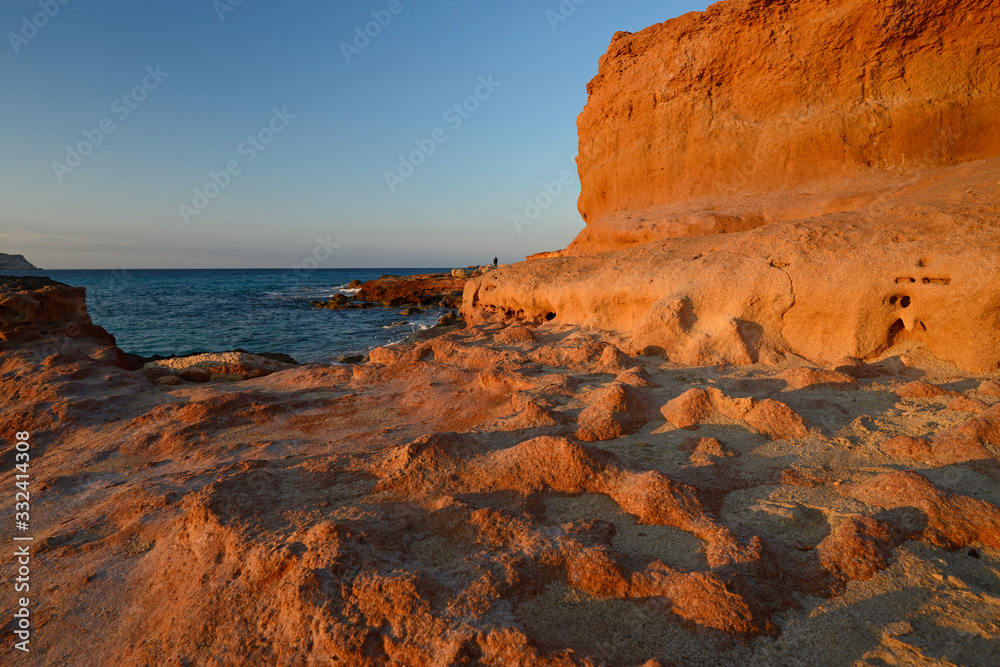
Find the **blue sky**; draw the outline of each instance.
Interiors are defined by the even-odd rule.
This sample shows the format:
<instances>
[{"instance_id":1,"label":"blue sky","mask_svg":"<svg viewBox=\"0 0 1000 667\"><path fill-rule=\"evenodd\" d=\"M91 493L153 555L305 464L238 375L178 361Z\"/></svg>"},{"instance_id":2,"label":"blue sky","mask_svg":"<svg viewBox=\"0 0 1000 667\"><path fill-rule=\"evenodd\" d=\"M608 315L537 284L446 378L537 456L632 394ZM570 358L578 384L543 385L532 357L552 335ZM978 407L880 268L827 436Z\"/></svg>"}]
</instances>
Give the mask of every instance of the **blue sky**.
<instances>
[{"instance_id":1,"label":"blue sky","mask_svg":"<svg viewBox=\"0 0 1000 667\"><path fill-rule=\"evenodd\" d=\"M503 3L415 0L280 3L261 0L112 0L8 0L0 9L0 82L0 252L21 253L44 268L290 268L319 255L322 267L440 267L523 259L526 254L565 247L584 225L576 209L576 117L586 103L586 87L616 30L633 31L705 7L705 3L641 0L509 0ZM561 177L567 183L530 225L517 228L511 219Z\"/></svg>"}]
</instances>

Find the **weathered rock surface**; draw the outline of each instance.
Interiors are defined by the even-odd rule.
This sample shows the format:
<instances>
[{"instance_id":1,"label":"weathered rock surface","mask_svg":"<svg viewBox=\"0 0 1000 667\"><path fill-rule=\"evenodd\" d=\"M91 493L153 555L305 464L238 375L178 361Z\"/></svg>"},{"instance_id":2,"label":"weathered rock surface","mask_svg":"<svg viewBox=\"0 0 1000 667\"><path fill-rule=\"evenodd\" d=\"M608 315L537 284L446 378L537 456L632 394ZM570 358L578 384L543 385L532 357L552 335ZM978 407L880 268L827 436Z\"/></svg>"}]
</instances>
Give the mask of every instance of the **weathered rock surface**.
<instances>
[{"instance_id":1,"label":"weathered rock surface","mask_svg":"<svg viewBox=\"0 0 1000 667\"><path fill-rule=\"evenodd\" d=\"M848 356L870 361L897 344L922 344L935 356L969 370L988 371L1000 368L1000 257L993 251L1000 243L1000 159L952 167L910 182L887 198L863 210L798 221L776 223L741 233L664 240L597 256L544 259L505 268L467 283L462 309L470 323L491 321L497 317L588 326L620 335L622 349L633 354L655 345L672 361L683 365L772 363L792 354L829 367Z\"/></svg>"},{"instance_id":2,"label":"weathered rock surface","mask_svg":"<svg viewBox=\"0 0 1000 667\"><path fill-rule=\"evenodd\" d=\"M116 344L114 337L102 328L94 325L86 309L86 288L68 286L44 277L30 277L0 276L0 341L18 341L37 340L53 334L66 338L93 338L112 347Z\"/></svg>"},{"instance_id":3,"label":"weathered rock surface","mask_svg":"<svg viewBox=\"0 0 1000 667\"><path fill-rule=\"evenodd\" d=\"M945 408L950 398L902 399L891 389L917 376L933 387L957 381L930 368L873 366L850 393L834 382L787 387L802 371L695 369L630 355L594 334L549 323L540 327L481 325L422 342L378 348L359 365L295 366L241 383L190 384L172 373L203 370L183 359L129 373L98 339L50 333L0 347L0 430L32 432L33 565L45 574L43 594L34 602L32 659L40 664L129 664L576 665L840 664L844 662L929 663L946 647L954 664L990 664L1000 619L995 572L1000 566L997 405L972 418ZM962 453L925 462L880 445L935 420L956 426L935 433L929 449ZM685 416L699 437L656 416L659 404ZM902 618L914 619L907 654L891 639ZM741 397L687 385L695 381L745 387ZM806 429L800 411L831 434ZM0 562L0 577L14 577L11 559ZM12 615L10 597L0 597L0 615ZM960 379L969 388L988 386L981 377ZM13 525L0 526L0 540L11 541ZM898 406L922 410L905 422ZM13 442L5 438L0 455L13 457ZM928 577L947 562L947 577Z\"/></svg>"},{"instance_id":4,"label":"weathered rock surface","mask_svg":"<svg viewBox=\"0 0 1000 667\"><path fill-rule=\"evenodd\" d=\"M227 352L223 353L209 353L186 357L182 357L150 362L145 365L145 369L158 368L173 370L180 378L195 382L206 382L213 379L226 380L242 380L263 377L269 374L293 368L292 364L244 352Z\"/></svg>"},{"instance_id":5,"label":"weathered rock surface","mask_svg":"<svg viewBox=\"0 0 1000 667\"><path fill-rule=\"evenodd\" d=\"M470 280L462 302L470 323L496 316L588 326L620 335L627 353L657 347L675 364L774 363L791 354L827 367L846 356L868 360L901 343L923 344L936 356L968 370L987 371L1000 368L1000 260L993 249L1000 246L1000 136L992 127L1000 106L1000 6L985 0L902 2L852 0L834 5L816 0L731 0L634 34L618 33L590 86L590 100L580 119L581 210L588 225L561 257L541 258Z\"/></svg>"},{"instance_id":6,"label":"weathered rock surface","mask_svg":"<svg viewBox=\"0 0 1000 667\"><path fill-rule=\"evenodd\" d=\"M901 174L1000 155L1000 137L994 128L1000 105L1000 35L994 28L1000 19L1000 6L989 0L929 0L918 2L851 0L832 4L821 0L735 0L713 4L703 13L693 12L633 34L617 33L588 88L589 100L578 121L580 144L578 163L582 188L579 208L588 226L568 249L568 254L589 254L669 237L740 232L770 222L855 210L886 195Z\"/></svg>"}]
</instances>

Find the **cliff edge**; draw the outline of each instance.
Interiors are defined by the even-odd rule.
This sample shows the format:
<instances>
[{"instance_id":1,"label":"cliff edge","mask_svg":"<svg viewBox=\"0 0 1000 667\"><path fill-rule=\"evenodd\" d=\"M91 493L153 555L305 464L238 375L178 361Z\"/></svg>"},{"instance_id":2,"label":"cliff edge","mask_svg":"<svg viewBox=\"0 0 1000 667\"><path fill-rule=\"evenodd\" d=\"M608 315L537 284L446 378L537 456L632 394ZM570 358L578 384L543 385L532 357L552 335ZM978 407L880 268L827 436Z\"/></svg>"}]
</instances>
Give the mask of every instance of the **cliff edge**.
<instances>
[{"instance_id":1,"label":"cliff edge","mask_svg":"<svg viewBox=\"0 0 1000 667\"><path fill-rule=\"evenodd\" d=\"M588 88L589 100L579 119L579 170L582 187L579 209L587 225L566 253L579 256L663 238L745 230L770 222L850 210L872 202L903 177L924 170L1000 155L1000 134L994 129L1000 108L1000 31L1000 4L987 0L854 0L832 3L827 0L727 0L637 33L617 33Z\"/></svg>"}]
</instances>

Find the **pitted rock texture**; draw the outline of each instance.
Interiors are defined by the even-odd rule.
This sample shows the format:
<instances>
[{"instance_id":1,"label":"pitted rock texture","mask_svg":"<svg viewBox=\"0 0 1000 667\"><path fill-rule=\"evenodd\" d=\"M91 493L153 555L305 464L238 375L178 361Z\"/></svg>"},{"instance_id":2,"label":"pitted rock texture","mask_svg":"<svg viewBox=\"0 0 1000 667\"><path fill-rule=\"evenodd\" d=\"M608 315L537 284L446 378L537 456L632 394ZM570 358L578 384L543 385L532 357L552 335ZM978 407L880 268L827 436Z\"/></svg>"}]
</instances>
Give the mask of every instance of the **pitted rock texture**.
<instances>
[{"instance_id":1,"label":"pitted rock texture","mask_svg":"<svg viewBox=\"0 0 1000 667\"><path fill-rule=\"evenodd\" d=\"M77 338L60 354L41 357L47 339L7 345L0 357L0 428L32 431L37 568L46 573L46 588L33 614L37 634L31 658L35 664L256 664L633 666L637 665L930 664L945 649L954 664L990 664L1000 622L1000 475L991 377L956 379L952 368L902 366L892 358L872 362L852 385L827 368L769 367L700 369L627 354L595 333L553 325L480 325L424 342L381 348L358 366L299 366L240 383L157 385L143 372L116 367L93 339ZM887 446L887 440L932 430L926 448L956 441L969 456L927 459ZM947 409L958 395L992 405L979 416ZM924 398L896 394L919 379L948 393ZM909 622L911 644L892 639ZM86 634L73 630L101 618Z\"/></svg>"}]
</instances>

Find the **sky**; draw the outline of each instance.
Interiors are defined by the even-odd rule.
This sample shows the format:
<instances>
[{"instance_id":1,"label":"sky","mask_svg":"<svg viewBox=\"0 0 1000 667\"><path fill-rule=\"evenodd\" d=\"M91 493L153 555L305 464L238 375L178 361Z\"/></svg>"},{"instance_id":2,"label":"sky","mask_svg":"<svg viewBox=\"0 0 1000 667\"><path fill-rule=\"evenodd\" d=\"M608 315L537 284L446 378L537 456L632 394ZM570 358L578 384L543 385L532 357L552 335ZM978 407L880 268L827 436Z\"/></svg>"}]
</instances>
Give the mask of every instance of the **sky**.
<instances>
[{"instance_id":1,"label":"sky","mask_svg":"<svg viewBox=\"0 0 1000 667\"><path fill-rule=\"evenodd\" d=\"M564 248L585 225L577 212L576 117L586 104L586 87L616 31L634 31L707 6L704 2L652 0L510 0L495 2L408 0L270 2L265 0L7 0L0 9L0 252L20 254L46 269L443 267L523 260L527 254Z\"/></svg>"}]
</instances>

